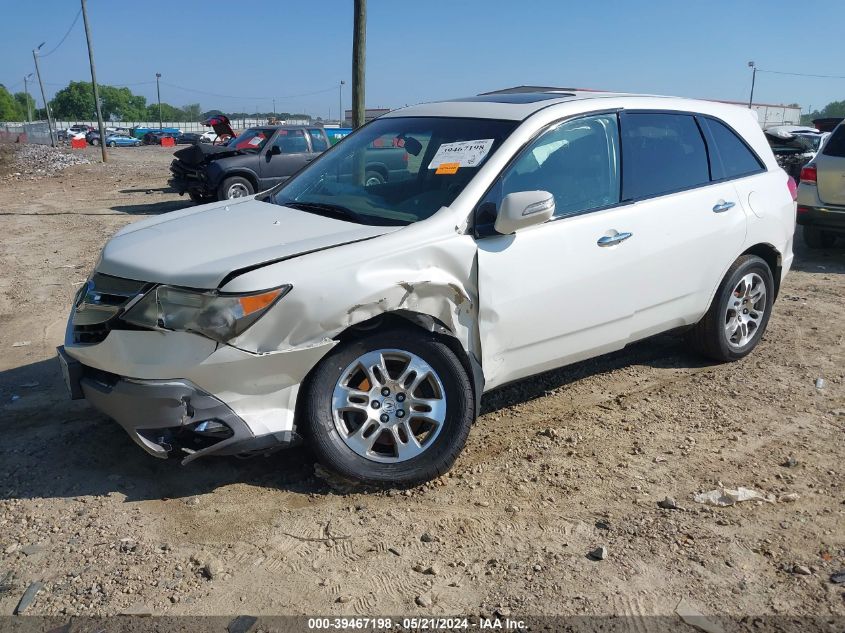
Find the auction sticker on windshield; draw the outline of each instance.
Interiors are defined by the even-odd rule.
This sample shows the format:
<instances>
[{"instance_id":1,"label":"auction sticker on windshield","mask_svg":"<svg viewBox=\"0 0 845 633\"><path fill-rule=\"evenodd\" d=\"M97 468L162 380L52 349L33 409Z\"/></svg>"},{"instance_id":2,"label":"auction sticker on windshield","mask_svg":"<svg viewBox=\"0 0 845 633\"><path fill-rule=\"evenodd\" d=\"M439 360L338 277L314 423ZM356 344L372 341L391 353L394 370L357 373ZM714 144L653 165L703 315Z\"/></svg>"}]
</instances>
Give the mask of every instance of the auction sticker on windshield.
<instances>
[{"instance_id":1,"label":"auction sticker on windshield","mask_svg":"<svg viewBox=\"0 0 845 633\"><path fill-rule=\"evenodd\" d=\"M458 167L474 167L479 165L487 155L494 143L494 139L484 139L441 144L427 169L438 169L442 164L458 165ZM439 171L436 173L454 173L451 169L447 172Z\"/></svg>"}]
</instances>

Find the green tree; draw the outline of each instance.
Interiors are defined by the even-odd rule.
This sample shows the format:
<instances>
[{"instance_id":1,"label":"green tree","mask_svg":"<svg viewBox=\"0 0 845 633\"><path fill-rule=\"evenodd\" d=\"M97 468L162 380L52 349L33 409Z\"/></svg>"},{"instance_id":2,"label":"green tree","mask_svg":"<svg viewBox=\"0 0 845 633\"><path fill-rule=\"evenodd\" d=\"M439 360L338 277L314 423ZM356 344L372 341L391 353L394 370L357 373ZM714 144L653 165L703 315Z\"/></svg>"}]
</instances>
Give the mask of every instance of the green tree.
<instances>
[{"instance_id":1,"label":"green tree","mask_svg":"<svg viewBox=\"0 0 845 633\"><path fill-rule=\"evenodd\" d=\"M185 119L185 114L182 110L167 103L163 102L161 104L161 113L162 121L181 121ZM149 121L157 121L159 118L159 107L157 102L148 104L146 116Z\"/></svg>"},{"instance_id":2,"label":"green tree","mask_svg":"<svg viewBox=\"0 0 845 633\"><path fill-rule=\"evenodd\" d=\"M71 81L68 86L58 91L51 102L51 107L55 118L59 120L88 119L93 118L95 108L91 83Z\"/></svg>"},{"instance_id":3,"label":"green tree","mask_svg":"<svg viewBox=\"0 0 845 633\"><path fill-rule=\"evenodd\" d=\"M828 104L820 110L816 110L808 114L802 115L801 120L803 124L811 124L814 119L833 117L845 117L845 100L841 101L835 101Z\"/></svg>"},{"instance_id":4,"label":"green tree","mask_svg":"<svg viewBox=\"0 0 845 633\"><path fill-rule=\"evenodd\" d=\"M5 87L4 85L0 84L0 121L21 121L25 118L21 113L20 107L13 97Z\"/></svg>"},{"instance_id":5,"label":"green tree","mask_svg":"<svg viewBox=\"0 0 845 633\"><path fill-rule=\"evenodd\" d=\"M91 82L71 81L68 86L58 91L51 102L51 106L55 117L61 120L85 119L90 120L96 116ZM146 119L146 100L143 96L135 95L126 87L117 87L105 85L99 85L101 108L104 119L129 121Z\"/></svg>"},{"instance_id":6,"label":"green tree","mask_svg":"<svg viewBox=\"0 0 845 633\"><path fill-rule=\"evenodd\" d=\"M182 109L184 114L188 121L199 121L202 116L201 105L198 103L184 105Z\"/></svg>"},{"instance_id":7,"label":"green tree","mask_svg":"<svg viewBox=\"0 0 845 633\"><path fill-rule=\"evenodd\" d=\"M30 95L23 92L14 93L14 98L19 106L21 114L26 117L30 111L34 115L36 110L35 99ZM27 103L29 104L29 108L27 108Z\"/></svg>"}]
</instances>

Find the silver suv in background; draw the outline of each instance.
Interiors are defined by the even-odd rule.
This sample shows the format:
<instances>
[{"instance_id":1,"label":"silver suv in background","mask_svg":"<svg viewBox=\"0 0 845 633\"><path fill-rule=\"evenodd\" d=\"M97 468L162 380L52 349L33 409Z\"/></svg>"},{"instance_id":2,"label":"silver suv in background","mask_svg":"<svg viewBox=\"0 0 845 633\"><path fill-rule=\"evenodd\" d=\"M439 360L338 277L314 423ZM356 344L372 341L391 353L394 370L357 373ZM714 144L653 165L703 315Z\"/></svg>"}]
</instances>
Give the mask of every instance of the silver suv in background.
<instances>
[{"instance_id":1,"label":"silver suv in background","mask_svg":"<svg viewBox=\"0 0 845 633\"><path fill-rule=\"evenodd\" d=\"M798 194L797 223L803 227L803 235L806 245L812 248L824 248L833 246L837 235L845 235L845 123L840 123L826 141L813 160L801 170Z\"/></svg>"}]
</instances>

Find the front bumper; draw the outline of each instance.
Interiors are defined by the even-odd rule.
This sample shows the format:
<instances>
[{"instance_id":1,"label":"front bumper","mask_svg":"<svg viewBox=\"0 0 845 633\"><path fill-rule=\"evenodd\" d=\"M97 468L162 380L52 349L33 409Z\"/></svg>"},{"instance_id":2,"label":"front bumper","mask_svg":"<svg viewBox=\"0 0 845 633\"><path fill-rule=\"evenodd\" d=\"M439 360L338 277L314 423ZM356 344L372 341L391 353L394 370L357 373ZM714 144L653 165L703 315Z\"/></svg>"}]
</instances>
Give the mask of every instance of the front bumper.
<instances>
[{"instance_id":1,"label":"front bumper","mask_svg":"<svg viewBox=\"0 0 845 633\"><path fill-rule=\"evenodd\" d=\"M188 192L194 192L204 195L212 195L215 191L215 187L213 183L209 183L204 170L190 167L181 162L179 159L174 159L170 166L170 171L172 175L168 182L168 184L181 194Z\"/></svg>"},{"instance_id":2,"label":"front bumper","mask_svg":"<svg viewBox=\"0 0 845 633\"><path fill-rule=\"evenodd\" d=\"M257 437L247 423L222 401L185 380L141 380L129 379L84 365L69 355L63 346L57 349L67 386L72 398L84 397L94 408L116 421L138 445L155 457L164 458L184 452L183 464L205 455L238 455L260 453L296 444L300 438L293 430L279 431ZM217 425L224 425L224 432L211 435L197 431L197 425L203 422L213 422Z\"/></svg>"}]
</instances>

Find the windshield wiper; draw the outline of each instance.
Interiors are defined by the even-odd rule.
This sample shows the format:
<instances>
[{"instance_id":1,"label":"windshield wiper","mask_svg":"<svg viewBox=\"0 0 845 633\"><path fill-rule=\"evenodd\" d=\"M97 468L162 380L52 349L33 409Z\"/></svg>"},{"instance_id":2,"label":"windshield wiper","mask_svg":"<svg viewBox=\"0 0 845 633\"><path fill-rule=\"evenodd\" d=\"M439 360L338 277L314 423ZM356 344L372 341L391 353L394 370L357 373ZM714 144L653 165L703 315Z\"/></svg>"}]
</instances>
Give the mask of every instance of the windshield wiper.
<instances>
[{"instance_id":1,"label":"windshield wiper","mask_svg":"<svg viewBox=\"0 0 845 633\"><path fill-rule=\"evenodd\" d=\"M280 204L292 208L322 215L327 215L336 217L342 219L349 219L360 224L369 224L363 220L359 214L344 206L328 203L290 201L280 202Z\"/></svg>"}]
</instances>

